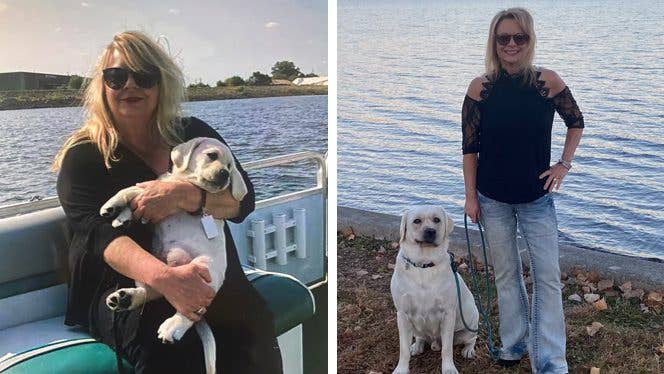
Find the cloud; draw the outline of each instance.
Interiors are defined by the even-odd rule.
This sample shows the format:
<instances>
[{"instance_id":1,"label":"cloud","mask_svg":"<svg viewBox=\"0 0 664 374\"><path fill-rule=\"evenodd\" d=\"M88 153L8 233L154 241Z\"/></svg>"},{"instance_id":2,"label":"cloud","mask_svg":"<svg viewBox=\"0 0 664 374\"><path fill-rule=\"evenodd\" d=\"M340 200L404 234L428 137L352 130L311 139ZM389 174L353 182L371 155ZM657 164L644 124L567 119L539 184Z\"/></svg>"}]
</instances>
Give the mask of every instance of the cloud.
<instances>
[{"instance_id":1,"label":"cloud","mask_svg":"<svg viewBox=\"0 0 664 374\"><path fill-rule=\"evenodd\" d=\"M171 8L172 9L168 9L168 13L175 15L176 15L180 14L180 10L179 9Z\"/></svg>"},{"instance_id":2,"label":"cloud","mask_svg":"<svg viewBox=\"0 0 664 374\"><path fill-rule=\"evenodd\" d=\"M266 29L267 28L274 28L280 25L279 24L279 23L271 21L265 24Z\"/></svg>"},{"instance_id":3,"label":"cloud","mask_svg":"<svg viewBox=\"0 0 664 374\"><path fill-rule=\"evenodd\" d=\"M3 2L0 2L0 12L1 12L7 9L8 5Z\"/></svg>"},{"instance_id":4,"label":"cloud","mask_svg":"<svg viewBox=\"0 0 664 374\"><path fill-rule=\"evenodd\" d=\"M93 5L93 4L86 2L81 2L81 6L84 7L92 7Z\"/></svg>"},{"instance_id":5,"label":"cloud","mask_svg":"<svg viewBox=\"0 0 664 374\"><path fill-rule=\"evenodd\" d=\"M55 27L54 31L57 32L58 32L62 31L62 27L58 26L56 27Z\"/></svg>"}]
</instances>

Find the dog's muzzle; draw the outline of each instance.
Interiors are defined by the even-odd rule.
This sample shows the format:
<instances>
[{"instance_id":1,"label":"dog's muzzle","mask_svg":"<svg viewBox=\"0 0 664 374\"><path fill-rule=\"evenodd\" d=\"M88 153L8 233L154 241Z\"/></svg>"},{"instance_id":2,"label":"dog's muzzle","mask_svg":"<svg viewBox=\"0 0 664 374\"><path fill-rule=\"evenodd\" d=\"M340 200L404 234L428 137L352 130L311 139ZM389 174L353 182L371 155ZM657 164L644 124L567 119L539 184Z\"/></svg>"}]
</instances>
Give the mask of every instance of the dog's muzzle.
<instances>
[{"instance_id":1,"label":"dog's muzzle","mask_svg":"<svg viewBox=\"0 0 664 374\"><path fill-rule=\"evenodd\" d=\"M428 228L424 230L423 239L423 241L430 244L434 244L436 239L436 230L431 228Z\"/></svg>"}]
</instances>

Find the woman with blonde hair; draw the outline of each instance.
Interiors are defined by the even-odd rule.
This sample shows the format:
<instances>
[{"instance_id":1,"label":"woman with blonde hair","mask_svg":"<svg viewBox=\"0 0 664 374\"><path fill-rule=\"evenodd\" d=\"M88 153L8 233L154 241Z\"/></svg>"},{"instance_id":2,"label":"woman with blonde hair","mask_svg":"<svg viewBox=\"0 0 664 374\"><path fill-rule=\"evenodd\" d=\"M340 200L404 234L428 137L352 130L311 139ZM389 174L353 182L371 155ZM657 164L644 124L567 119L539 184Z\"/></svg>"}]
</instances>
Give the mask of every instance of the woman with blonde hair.
<instances>
[{"instance_id":1,"label":"woman with blonde hair","mask_svg":"<svg viewBox=\"0 0 664 374\"><path fill-rule=\"evenodd\" d=\"M491 23L486 52L486 73L471 82L462 108L463 166L466 199L465 212L476 223L479 219L484 227L495 274L499 308L500 335L502 344L499 364L506 367L515 365L528 352L533 373L567 373L565 326L561 290L557 222L553 199L549 192L559 189L569 170L584 127L583 117L568 87L554 71L533 66L535 35L532 16L524 8L512 8L497 13ZM556 163L550 166L551 136L554 110L562 117L567 127L567 134L562 155ZM522 273L522 264L516 242L517 226L526 241L533 287L532 305L530 309Z\"/></svg>"},{"instance_id":2,"label":"woman with blonde hair","mask_svg":"<svg viewBox=\"0 0 664 374\"><path fill-rule=\"evenodd\" d=\"M281 373L281 357L274 333L273 318L265 303L244 275L230 231L225 227L228 266L224 285L216 296L209 285L210 275L207 269L193 263L170 268L150 253L154 224L180 210L198 214L204 209L215 217L240 222L254 209L255 199L253 187L246 173L235 159L249 191L242 201L236 201L228 191L210 195L186 181L154 181L171 167L170 152L173 146L196 137L213 137L225 142L215 130L197 118L181 118L180 106L185 92L182 72L161 47L143 33L130 31L117 34L102 53L86 89L85 100L86 118L82 127L69 137L54 161L54 169L59 170L57 191L73 234L69 252L69 294L65 324L85 326L93 337L107 344L133 365L137 373L159 372L200 373L205 371L202 345L194 329L190 329L181 340L172 345L162 343L157 337L158 326L176 310L195 322L205 315L217 342L217 370L226 373ZM99 207L119 190L138 183L145 191L131 202L134 218L150 223L113 228L109 220L99 215ZM106 297L117 288L134 287L134 281L139 281L157 290L165 297L145 304L144 309L114 314L105 304Z\"/></svg>"}]
</instances>

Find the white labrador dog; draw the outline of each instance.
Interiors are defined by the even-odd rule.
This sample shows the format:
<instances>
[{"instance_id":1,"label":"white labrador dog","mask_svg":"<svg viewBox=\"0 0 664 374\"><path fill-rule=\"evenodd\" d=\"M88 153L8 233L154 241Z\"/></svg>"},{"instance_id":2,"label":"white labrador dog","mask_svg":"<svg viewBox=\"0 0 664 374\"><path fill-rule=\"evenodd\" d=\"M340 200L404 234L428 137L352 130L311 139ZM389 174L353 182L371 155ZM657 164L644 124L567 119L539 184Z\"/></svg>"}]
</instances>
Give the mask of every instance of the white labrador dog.
<instances>
[{"instance_id":1,"label":"white labrador dog","mask_svg":"<svg viewBox=\"0 0 664 374\"><path fill-rule=\"evenodd\" d=\"M223 220L215 220L208 216L201 217L182 211L162 220L155 226L155 236L153 240L153 254L171 266L181 265L191 262L196 262L208 267L212 281L210 285L215 291L219 290L224 281L227 264ZM195 138L175 147L171 153L173 164L172 172L161 175L158 180L185 180L213 194L230 187L233 197L240 202L246 194L247 189L241 174L237 169L230 149L216 138ZM181 338L190 327L194 324L203 343L207 373L214 373L216 362L216 345L210 328L203 319L195 324L179 312L162 322L158 330L158 337L164 342L172 342ZM107 297L106 304L113 310L118 311L131 310L140 307L146 302L162 296L146 285L136 281L136 288L121 288ZM123 225L132 219L132 212L129 207L131 200L142 192L141 188L133 186L120 191L101 207L100 213L103 217L118 214L112 224L114 228Z\"/></svg>"},{"instance_id":2,"label":"white labrador dog","mask_svg":"<svg viewBox=\"0 0 664 374\"><path fill-rule=\"evenodd\" d=\"M465 329L459 311L456 286L448 252L449 238L454 226L453 222L442 208L430 206L411 208L403 215L400 228L400 248L391 282L391 292L397 313L400 353L398 364L393 373L405 374L409 372L409 362L411 355L417 355L423 352L425 344L430 343L433 351L441 350L443 374L458 373L453 361L453 345L463 344L462 357L473 358L475 354L474 346L477 338L477 334ZM478 329L479 314L471 293L459 275L462 305L465 320L472 329Z\"/></svg>"}]
</instances>

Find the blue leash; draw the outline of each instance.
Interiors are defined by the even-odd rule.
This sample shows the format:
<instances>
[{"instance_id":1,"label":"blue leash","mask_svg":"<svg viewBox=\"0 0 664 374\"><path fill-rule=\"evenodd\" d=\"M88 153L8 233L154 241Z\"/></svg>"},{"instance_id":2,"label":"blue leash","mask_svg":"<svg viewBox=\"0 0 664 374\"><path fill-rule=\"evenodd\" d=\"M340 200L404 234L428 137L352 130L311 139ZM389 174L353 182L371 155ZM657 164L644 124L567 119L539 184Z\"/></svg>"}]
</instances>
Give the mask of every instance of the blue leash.
<instances>
[{"instance_id":1,"label":"blue leash","mask_svg":"<svg viewBox=\"0 0 664 374\"><path fill-rule=\"evenodd\" d=\"M479 312L486 326L488 334L487 339L487 345L490 356L494 361L499 361L500 349L493 344L493 333L491 323L489 317L490 304L492 296L491 292L489 272L485 270L485 275L487 295L486 310L482 305L478 292L473 294ZM457 270L457 264L454 260L454 255L450 252L451 265L456 284L458 301L461 318L465 328L470 331L475 333L480 330L469 327L464 317L460 293L461 293ZM473 284L473 288L477 290L480 286L476 277L477 272L473 265L467 220L467 215L464 213L464 222L468 253L468 265L470 269L471 279ZM483 253L485 266L488 266L487 253L482 228L478 220L478 226L482 243Z\"/></svg>"}]
</instances>

